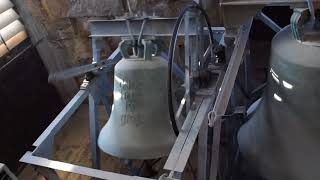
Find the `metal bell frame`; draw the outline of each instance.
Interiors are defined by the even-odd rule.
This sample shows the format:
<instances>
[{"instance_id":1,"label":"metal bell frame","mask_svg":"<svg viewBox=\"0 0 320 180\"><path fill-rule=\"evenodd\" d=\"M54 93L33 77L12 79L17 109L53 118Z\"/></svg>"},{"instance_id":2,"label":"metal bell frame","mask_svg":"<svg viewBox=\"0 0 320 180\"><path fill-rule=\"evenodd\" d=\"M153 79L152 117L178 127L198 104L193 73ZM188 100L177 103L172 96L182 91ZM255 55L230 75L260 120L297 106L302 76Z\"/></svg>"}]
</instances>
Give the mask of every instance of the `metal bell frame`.
<instances>
[{"instance_id":1,"label":"metal bell frame","mask_svg":"<svg viewBox=\"0 0 320 180\"><path fill-rule=\"evenodd\" d=\"M109 56L108 61L100 59L100 54L103 48L102 38L109 37L130 37L139 36L141 39L141 26L147 24L142 31L145 36L160 37L166 37L171 36L172 31L176 18L158 18L150 17L141 19L95 20L89 20L92 40L93 58L92 65L75 68L59 73L54 76L58 79L68 78L89 72L94 72L95 77L89 81L84 81L78 92L33 144L35 149L24 154L20 161L34 166L36 171L42 174L48 179L60 179L54 170L70 172L100 179L123 180L151 180L147 178L126 175L100 170L100 151L97 145L97 139L99 132L97 117L98 115L98 106L103 103L109 114L111 110L107 97L101 92L112 91L112 87L104 75L100 75L108 71L122 58L118 48ZM178 118L181 114L180 109L185 105L187 106L188 114L185 120L180 123L181 130L173 147L164 167L168 173L159 177L159 179L166 180L176 180L180 179L185 168L195 142L198 136L198 170L197 175L199 179L205 179L207 176L207 170L209 169L210 179L216 180L219 165L218 161L220 134L222 120L221 118L225 111L230 98L231 90L236 76L246 48L252 21L251 17L247 22L238 29L238 34L233 36L224 36L225 29L222 27L212 27L215 38L219 43L230 49L227 54L230 58L228 67L226 71L219 71L219 75L218 79L213 80L213 86L205 89L198 89L191 98L191 93L184 94L185 102L180 103L176 116ZM52 161L54 137L73 114L86 99L89 98L89 112L90 146L92 157L92 168L77 165L53 160ZM199 32L197 26L203 27L201 23L192 23L197 14L190 13L185 17L185 21L177 35L185 37L185 46L186 68L184 72L176 66L173 67L176 76L185 79L185 84L186 92L191 92L192 79L192 74L196 71L199 66L192 66L192 59L206 56L212 47L208 47L204 54L199 53L200 51L194 51L194 42L198 41L197 35L201 35L205 32L205 28L199 28L204 30ZM211 160L211 164L207 165L207 145L208 123L214 129ZM278 27L273 21L265 16L260 19L276 31ZM210 114L215 114L208 118L208 112L213 108ZM166 57L166 53L161 51L161 56ZM200 44L203 45L203 39L200 38Z\"/></svg>"}]
</instances>

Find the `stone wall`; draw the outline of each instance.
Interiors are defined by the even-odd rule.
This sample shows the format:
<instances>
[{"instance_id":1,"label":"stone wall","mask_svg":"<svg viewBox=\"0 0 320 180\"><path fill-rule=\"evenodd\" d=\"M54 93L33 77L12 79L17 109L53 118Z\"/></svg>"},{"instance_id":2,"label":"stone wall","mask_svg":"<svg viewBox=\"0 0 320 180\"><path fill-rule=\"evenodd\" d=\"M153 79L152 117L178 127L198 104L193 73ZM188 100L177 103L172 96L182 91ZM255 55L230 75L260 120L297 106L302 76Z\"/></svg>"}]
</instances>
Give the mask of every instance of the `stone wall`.
<instances>
[{"instance_id":1,"label":"stone wall","mask_svg":"<svg viewBox=\"0 0 320 180\"><path fill-rule=\"evenodd\" d=\"M38 46L42 46L41 42L44 37L46 41L45 47L37 48L46 52L51 52L45 56L41 56L48 60L43 60L50 74L51 73L72 67L90 63L92 58L91 45L88 29L88 19L92 17L101 17L111 19L120 17L149 15L164 17L176 17L181 11L192 0L13 0L20 4L20 8L28 12L31 16L31 22L29 17L22 16L22 20L28 19L27 23L36 21L41 30L42 35L38 38L37 30L33 30L33 23L28 26L33 32L29 34L32 38L37 40L32 42L36 45L39 42ZM82 76L74 80L70 79L65 81L60 81L55 84L65 103L68 102L77 90L82 80ZM213 24L219 23L218 10L218 0L206 0L207 11L210 15ZM119 39L112 39L110 38L105 41L105 49L102 56L107 57L118 45ZM50 59L51 56L55 58Z\"/></svg>"},{"instance_id":2,"label":"stone wall","mask_svg":"<svg viewBox=\"0 0 320 180\"><path fill-rule=\"evenodd\" d=\"M88 30L87 20L91 17L105 17L111 19L121 16L125 16L129 14L129 9L136 15L155 15L165 17L172 17L177 16L182 8L191 1L189 0L27 0L30 11L34 17L36 17L47 29L50 42L54 48L61 48L65 50L68 58L72 66L82 64L87 62L87 59L91 59L91 47ZM107 50L106 54L110 53L111 50L114 49L117 44L107 40ZM210 10L211 14L215 14L214 11Z\"/></svg>"}]
</instances>

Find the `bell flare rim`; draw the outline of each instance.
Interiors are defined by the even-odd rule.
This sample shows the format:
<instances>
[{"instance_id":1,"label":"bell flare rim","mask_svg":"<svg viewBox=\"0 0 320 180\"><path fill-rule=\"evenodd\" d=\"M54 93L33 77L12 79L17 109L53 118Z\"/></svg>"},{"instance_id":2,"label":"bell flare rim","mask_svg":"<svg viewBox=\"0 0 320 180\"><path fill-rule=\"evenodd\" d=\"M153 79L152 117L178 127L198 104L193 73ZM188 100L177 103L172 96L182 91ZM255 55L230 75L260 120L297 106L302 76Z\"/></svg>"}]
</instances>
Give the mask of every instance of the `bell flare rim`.
<instances>
[{"instance_id":1,"label":"bell flare rim","mask_svg":"<svg viewBox=\"0 0 320 180\"><path fill-rule=\"evenodd\" d=\"M169 155L172 147L173 147L173 143L171 148L167 148L167 150L164 150L156 152L151 150L142 152L134 151L135 150L130 150L130 148L126 148L127 150L120 152L122 151L118 150L122 148L107 148L106 145L101 145L99 141L98 142L98 146L101 151L108 155L121 159L141 160L148 160L161 158ZM112 145L108 146L111 147ZM115 145L114 147L116 147Z\"/></svg>"}]
</instances>

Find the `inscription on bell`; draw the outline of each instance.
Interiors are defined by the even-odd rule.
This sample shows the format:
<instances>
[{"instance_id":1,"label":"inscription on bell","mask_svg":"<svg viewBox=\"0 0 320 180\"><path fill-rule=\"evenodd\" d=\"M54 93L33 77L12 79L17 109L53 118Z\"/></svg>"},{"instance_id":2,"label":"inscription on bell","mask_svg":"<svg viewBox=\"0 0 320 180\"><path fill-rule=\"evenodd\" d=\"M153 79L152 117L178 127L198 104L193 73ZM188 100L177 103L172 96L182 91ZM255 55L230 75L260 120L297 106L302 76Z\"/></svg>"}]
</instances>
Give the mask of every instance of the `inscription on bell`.
<instances>
[{"instance_id":1,"label":"inscription on bell","mask_svg":"<svg viewBox=\"0 0 320 180\"><path fill-rule=\"evenodd\" d=\"M128 124L135 125L133 126L138 127L142 125L143 123L143 119L140 114L134 113L126 113L121 116L120 125L123 126L124 126Z\"/></svg>"},{"instance_id":2,"label":"inscription on bell","mask_svg":"<svg viewBox=\"0 0 320 180\"><path fill-rule=\"evenodd\" d=\"M135 104L131 102L126 102L125 105L126 111L133 112L135 111Z\"/></svg>"},{"instance_id":3,"label":"inscription on bell","mask_svg":"<svg viewBox=\"0 0 320 180\"><path fill-rule=\"evenodd\" d=\"M123 100L127 101L131 101L129 102L133 101L140 100L138 99L143 97L143 96L142 92L131 91L127 90L126 92L122 92L121 98L123 98Z\"/></svg>"},{"instance_id":4,"label":"inscription on bell","mask_svg":"<svg viewBox=\"0 0 320 180\"><path fill-rule=\"evenodd\" d=\"M144 84L143 81L139 80L134 81L130 80L128 80L123 83L119 83L120 87L121 90L126 91L124 90L138 89L142 89ZM129 77L123 77L123 79L129 79Z\"/></svg>"},{"instance_id":5,"label":"inscription on bell","mask_svg":"<svg viewBox=\"0 0 320 180\"><path fill-rule=\"evenodd\" d=\"M124 58L116 64L114 71L114 99L113 103L114 107L107 124L103 128L100 133L98 141L98 145L102 151L114 156L124 159L157 159L169 154L176 138L172 130L168 109L167 92L167 64L165 60L158 56L154 57L145 60L135 57ZM124 47L125 41L119 45L124 49L122 53L128 51ZM144 48L152 48L148 42ZM145 49L147 53L151 51Z\"/></svg>"},{"instance_id":6,"label":"inscription on bell","mask_svg":"<svg viewBox=\"0 0 320 180\"><path fill-rule=\"evenodd\" d=\"M134 81L130 80L127 80L122 83L118 83L118 87L121 94L121 99L120 103L124 110L122 116L121 114L120 122L121 127L129 124L137 127L141 126L143 122L142 118L140 114L135 111L139 110L135 108L137 107L141 107L142 104L143 106L143 101L140 100L143 98L144 89L144 85L143 81L138 80ZM125 77L121 77L121 79L131 79L128 77L123 76Z\"/></svg>"}]
</instances>

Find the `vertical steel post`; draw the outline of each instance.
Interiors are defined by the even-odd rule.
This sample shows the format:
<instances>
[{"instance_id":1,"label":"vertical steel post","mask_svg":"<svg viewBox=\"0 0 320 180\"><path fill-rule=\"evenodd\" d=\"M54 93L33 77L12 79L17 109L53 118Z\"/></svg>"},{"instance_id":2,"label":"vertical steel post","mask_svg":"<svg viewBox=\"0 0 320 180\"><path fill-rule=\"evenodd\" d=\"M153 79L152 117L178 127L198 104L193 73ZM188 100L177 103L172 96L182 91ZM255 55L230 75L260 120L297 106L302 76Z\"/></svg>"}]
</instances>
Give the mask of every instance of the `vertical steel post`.
<instances>
[{"instance_id":1,"label":"vertical steel post","mask_svg":"<svg viewBox=\"0 0 320 180\"><path fill-rule=\"evenodd\" d=\"M103 43L101 39L99 38L93 37L92 40L92 44L93 56L93 60L92 58L93 63L100 61L101 57L100 58L101 54L101 51L103 47Z\"/></svg>"},{"instance_id":2,"label":"vertical steel post","mask_svg":"<svg viewBox=\"0 0 320 180\"><path fill-rule=\"evenodd\" d=\"M190 76L190 69L191 63L190 65L191 60L190 49L190 39L189 30L190 16L190 12L187 12L184 18L185 32L185 39L184 43L185 51L185 86L186 92L191 92L191 88L192 80ZM190 95L190 93L189 93L186 98L186 112L188 112L190 108L191 104Z\"/></svg>"},{"instance_id":3,"label":"vertical steel post","mask_svg":"<svg viewBox=\"0 0 320 180\"><path fill-rule=\"evenodd\" d=\"M93 168L100 169L100 151L97 144L97 141L99 133L99 129L98 112L99 102L97 101L92 93L90 93L89 96L89 111L90 129L90 143L92 158L92 164Z\"/></svg>"},{"instance_id":4,"label":"vertical steel post","mask_svg":"<svg viewBox=\"0 0 320 180\"><path fill-rule=\"evenodd\" d=\"M100 103L97 98L98 97L98 93L99 89L98 88L94 88L94 89L90 91L89 98L89 106L90 136L90 144L92 160L92 166L97 169L101 168L100 167L100 151L98 147L97 143L99 132L98 110L99 103ZM92 38L93 60L92 58L93 63L100 61L101 57L100 58L102 47L103 49L103 43L101 39L99 38Z\"/></svg>"},{"instance_id":5,"label":"vertical steel post","mask_svg":"<svg viewBox=\"0 0 320 180\"><path fill-rule=\"evenodd\" d=\"M244 84L245 82L244 89L246 93L251 92L252 85L251 72L252 74L251 69L252 71L251 66L252 61L251 63L252 58L251 57L250 42L248 40L245 54L244 65L244 72L245 70L244 74L245 78L244 76Z\"/></svg>"}]
</instances>

